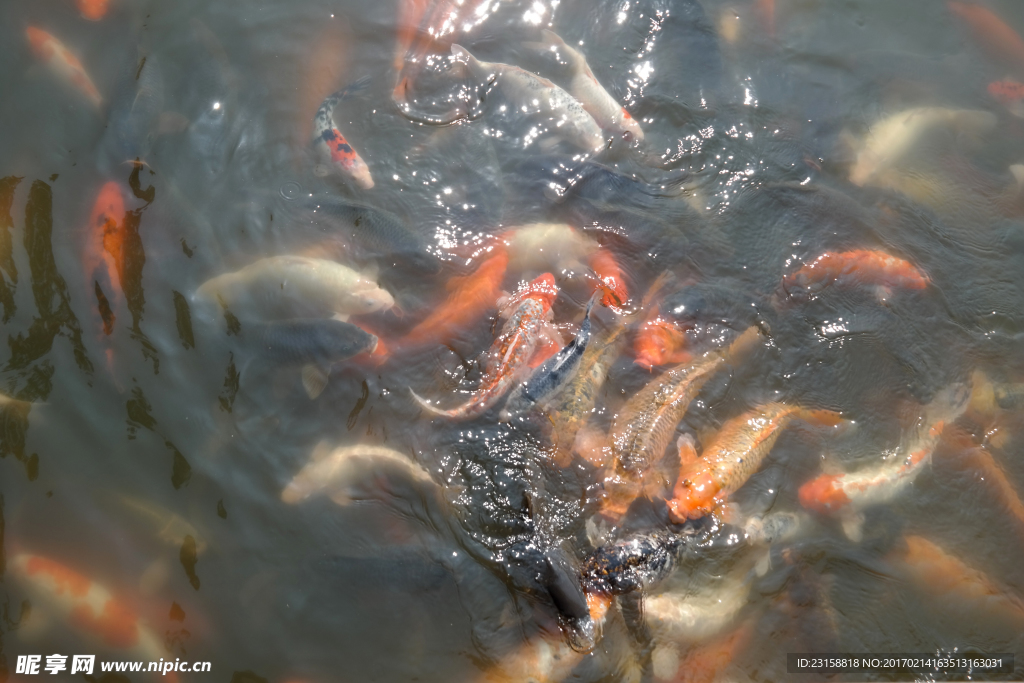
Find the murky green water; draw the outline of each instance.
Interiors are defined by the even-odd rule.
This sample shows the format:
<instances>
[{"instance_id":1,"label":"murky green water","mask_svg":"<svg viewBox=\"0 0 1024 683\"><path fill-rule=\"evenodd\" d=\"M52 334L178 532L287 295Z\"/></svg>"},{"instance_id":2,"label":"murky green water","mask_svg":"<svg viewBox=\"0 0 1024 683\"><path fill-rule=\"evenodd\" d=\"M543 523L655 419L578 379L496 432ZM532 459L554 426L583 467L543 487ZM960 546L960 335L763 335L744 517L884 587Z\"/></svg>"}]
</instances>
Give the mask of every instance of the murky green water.
<instances>
[{"instance_id":1,"label":"murky green water","mask_svg":"<svg viewBox=\"0 0 1024 683\"><path fill-rule=\"evenodd\" d=\"M801 510L797 490L827 467L869 466L897 445L918 411L944 387L982 372L1002 387L1024 380L1024 206L1009 167L1024 160L1024 122L986 86L1024 72L996 59L944 2L618 0L492 3L457 40L479 58L543 70L545 60L525 47L547 26L584 51L597 77L641 124L647 137L639 146L615 144L595 160L623 175L578 177L581 151L532 127L477 82L454 88L437 65L426 68L412 93L417 112L436 117L453 95L472 114L449 126L414 122L393 104L396 7L392 3L115 1L103 21L84 21L69 0L0 6L0 92L0 303L7 350L0 352L0 390L32 406L8 405L0 425L0 680L32 680L14 672L18 655L95 653L101 660L177 658L212 662L212 673L182 674L187 680L476 680L532 642L563 643L537 554L559 546L575 564L594 550L585 523L596 513L603 474L578 457L564 470L552 464L545 419L510 428L491 412L466 423L429 418L411 399L408 388L450 406L480 381L478 358L494 338L494 307L443 342L404 348L394 343L444 302L448 280L472 272L489 237L528 222L567 222L616 254L635 306L660 272L674 273L670 294L698 284L719 288L696 339L701 352L757 322L770 341L707 385L678 428L705 445L727 419L771 400L840 411L857 425L837 436L790 428L734 500L747 513ZM985 575L1003 595L1024 594L1023 523L965 449L983 444L1012 485L1024 489L1020 412L1001 407L968 413L908 491L867 510L862 541L850 541L836 518L813 516L796 539L772 545L766 572L750 570L766 549L728 541L735 525L684 555L677 572L651 593L741 597L705 608L692 632L675 636L645 622L636 596L617 599L596 647L554 680L788 680L788 652L1003 652L1024 655L1024 620L1000 598L963 599L954 586L918 585L892 559L907 535L926 537ZM338 247L330 223L307 210L309 196L329 194L391 211L428 244L440 272L377 266L397 309L353 318L396 349L382 364L361 356L337 365L322 396L308 399L295 368L256 359L230 321L192 296L203 282L267 256L303 253L367 267L372 259ZM385 444L424 466L443 496L382 482L380 499L339 506L323 495L292 506L280 494L321 442ZM37 593L15 565L24 553L48 557L106 587L140 615L161 646L147 652L109 647ZM772 304L782 277L824 252L874 248L904 257L931 278L926 289L833 288L803 304ZM988 111L996 123L980 132L941 126L921 138L883 175L860 187L848 180L861 140L876 121L916 106ZM374 174L369 191L316 174L308 143L311 118L324 96L364 76L368 86L338 106L334 120ZM89 224L93 201L109 179L120 183L127 213L120 290L104 282L112 322L106 332L87 256L97 239ZM553 308L555 323L578 322L590 291L586 266L525 258L511 264L502 289L554 269L563 291ZM32 56L24 29L45 28L77 55L107 103L100 111ZM605 430L627 399L653 377L626 346L609 371L592 422ZM614 539L666 527L661 499L636 505ZM1014 29L1024 32L1024 6L1007 1L987 4ZM693 652L720 644L725 668L701 664ZM609 329L615 316L601 309L594 328Z\"/></svg>"}]
</instances>

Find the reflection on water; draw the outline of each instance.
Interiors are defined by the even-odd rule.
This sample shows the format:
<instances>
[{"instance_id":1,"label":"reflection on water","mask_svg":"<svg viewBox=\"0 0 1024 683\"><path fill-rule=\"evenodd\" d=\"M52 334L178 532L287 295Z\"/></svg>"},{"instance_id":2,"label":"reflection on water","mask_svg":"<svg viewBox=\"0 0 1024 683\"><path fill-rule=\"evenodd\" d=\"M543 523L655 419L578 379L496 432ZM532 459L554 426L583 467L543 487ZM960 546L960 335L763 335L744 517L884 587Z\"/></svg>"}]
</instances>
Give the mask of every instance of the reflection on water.
<instances>
[{"instance_id":1,"label":"reflection on water","mask_svg":"<svg viewBox=\"0 0 1024 683\"><path fill-rule=\"evenodd\" d=\"M0 363L0 681L15 680L19 655L90 653L111 659L211 661L212 675L237 681L420 680L787 680L786 652L1024 653L1022 424L1024 299L1024 11L1014 2L829 3L812 0L400 0L396 2L41 2L0 7L5 106L0 123L0 303L8 350ZM512 390L523 410L502 411ZM870 676L910 681L907 670ZM591 335L579 332L590 300Z\"/></svg>"}]
</instances>

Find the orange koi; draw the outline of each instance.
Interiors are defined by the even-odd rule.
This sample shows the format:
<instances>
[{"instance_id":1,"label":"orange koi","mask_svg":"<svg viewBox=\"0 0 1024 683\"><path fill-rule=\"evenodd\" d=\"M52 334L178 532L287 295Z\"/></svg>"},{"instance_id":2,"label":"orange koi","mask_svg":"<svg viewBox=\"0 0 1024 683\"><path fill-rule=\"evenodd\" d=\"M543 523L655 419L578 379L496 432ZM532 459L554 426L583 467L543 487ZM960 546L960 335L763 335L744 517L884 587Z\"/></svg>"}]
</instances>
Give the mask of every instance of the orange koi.
<instances>
[{"instance_id":1,"label":"orange koi","mask_svg":"<svg viewBox=\"0 0 1024 683\"><path fill-rule=\"evenodd\" d=\"M649 371L655 366L682 363L692 360L693 355L687 348L687 342L684 332L674 323L658 315L658 310L656 306L650 318L642 324L635 337L633 346L636 363Z\"/></svg>"},{"instance_id":2,"label":"orange koi","mask_svg":"<svg viewBox=\"0 0 1024 683\"><path fill-rule=\"evenodd\" d=\"M689 459L690 463L681 469L671 500L667 502L670 518L677 523L700 518L712 512L745 483L757 471L783 430L794 418L825 426L838 426L844 420L837 412L826 410L811 410L779 403L770 403L727 421L700 459L685 458L681 447L681 460Z\"/></svg>"},{"instance_id":3,"label":"orange koi","mask_svg":"<svg viewBox=\"0 0 1024 683\"><path fill-rule=\"evenodd\" d=\"M928 286L930 279L907 261L876 250L854 250L845 252L827 252L783 278L782 288L789 297L796 298L818 294L832 284L847 286L853 284L875 284L886 288L899 286L910 289L922 289Z\"/></svg>"},{"instance_id":4,"label":"orange koi","mask_svg":"<svg viewBox=\"0 0 1024 683\"><path fill-rule=\"evenodd\" d=\"M46 64L53 73L82 92L96 108L100 108L102 104L102 97L85 70L79 59L66 48L57 38L43 30L30 25L26 30L26 35L31 49L35 57Z\"/></svg>"},{"instance_id":5,"label":"orange koi","mask_svg":"<svg viewBox=\"0 0 1024 683\"><path fill-rule=\"evenodd\" d=\"M494 254L481 263L472 274L451 279L446 286L450 293L447 300L425 319L415 326L404 339L405 343L418 344L429 342L444 342L460 329L465 327L481 317L501 295L501 285L508 267L509 257L504 248L498 248Z\"/></svg>"},{"instance_id":6,"label":"orange koi","mask_svg":"<svg viewBox=\"0 0 1024 683\"><path fill-rule=\"evenodd\" d=\"M761 25L766 35L769 39L774 40L776 36L776 17L775 0L755 0L755 10Z\"/></svg>"},{"instance_id":7,"label":"orange koi","mask_svg":"<svg viewBox=\"0 0 1024 683\"><path fill-rule=\"evenodd\" d=\"M709 642L692 647L679 666L674 677L670 679L675 683L712 683L719 680L721 675L733 661L750 640L754 632L755 621L747 621L731 632L718 637Z\"/></svg>"},{"instance_id":8,"label":"orange koi","mask_svg":"<svg viewBox=\"0 0 1024 683\"><path fill-rule=\"evenodd\" d=\"M1008 478L1004 470L994 458L987 448L980 446L975 446L962 452L960 458L977 469L979 477L991 482L996 490L997 497L1024 529L1024 504L1021 500L1015 488Z\"/></svg>"},{"instance_id":9,"label":"orange koi","mask_svg":"<svg viewBox=\"0 0 1024 683\"><path fill-rule=\"evenodd\" d=\"M590 256L589 264L596 274L601 284L597 285L605 292L601 301L605 307L622 306L627 302L629 297L628 290L619 265L613 254L605 248L598 248Z\"/></svg>"},{"instance_id":10,"label":"orange koi","mask_svg":"<svg viewBox=\"0 0 1024 683\"><path fill-rule=\"evenodd\" d=\"M114 181L108 181L101 189L91 212L83 257L83 264L87 291L95 292L105 335L112 334L115 317L115 312L123 295L121 280L123 269L123 243L125 238L124 221L126 210L120 185Z\"/></svg>"},{"instance_id":11,"label":"orange koi","mask_svg":"<svg viewBox=\"0 0 1024 683\"><path fill-rule=\"evenodd\" d=\"M995 81L986 86L990 95L1003 104L1011 104L1024 99L1024 83L1011 79L1004 79L1006 80Z\"/></svg>"},{"instance_id":12,"label":"orange koi","mask_svg":"<svg viewBox=\"0 0 1024 683\"><path fill-rule=\"evenodd\" d=\"M541 326L550 312L552 304L558 293L553 274L545 273L523 288L505 305L504 310L510 312L509 317L488 353L488 368L477 391L469 401L454 409L442 410L428 403L412 391L415 400L430 413L454 419L467 419L482 414L504 395L529 367L528 362L535 350Z\"/></svg>"},{"instance_id":13,"label":"orange koi","mask_svg":"<svg viewBox=\"0 0 1024 683\"><path fill-rule=\"evenodd\" d=\"M133 650L153 660L160 658L167 653L156 635L143 625L133 610L115 597L105 588L82 575L55 561L38 555L20 554L14 558L13 565L16 574L33 590L37 593L45 604L62 615L73 627L100 640L103 644L112 648Z\"/></svg>"},{"instance_id":14,"label":"orange koi","mask_svg":"<svg viewBox=\"0 0 1024 683\"><path fill-rule=\"evenodd\" d=\"M986 620L996 615L1009 619L1019 624L1024 624L1024 605L1021 600L993 582L987 575L963 562L927 539L917 536L906 536L906 549L894 551L887 559L895 560L899 563L916 586L929 595L941 598L944 603L951 599L963 599L975 604L980 608L984 608Z\"/></svg>"},{"instance_id":15,"label":"orange koi","mask_svg":"<svg viewBox=\"0 0 1024 683\"><path fill-rule=\"evenodd\" d=\"M947 4L951 12L966 23L977 45L991 60L1018 71L1024 71L1024 41L1018 33L990 9L980 4L950 0Z\"/></svg>"},{"instance_id":16,"label":"orange koi","mask_svg":"<svg viewBox=\"0 0 1024 683\"><path fill-rule=\"evenodd\" d=\"M97 21L103 18L107 13L109 4L109 0L75 0L76 5L82 17L91 21Z\"/></svg>"}]
</instances>

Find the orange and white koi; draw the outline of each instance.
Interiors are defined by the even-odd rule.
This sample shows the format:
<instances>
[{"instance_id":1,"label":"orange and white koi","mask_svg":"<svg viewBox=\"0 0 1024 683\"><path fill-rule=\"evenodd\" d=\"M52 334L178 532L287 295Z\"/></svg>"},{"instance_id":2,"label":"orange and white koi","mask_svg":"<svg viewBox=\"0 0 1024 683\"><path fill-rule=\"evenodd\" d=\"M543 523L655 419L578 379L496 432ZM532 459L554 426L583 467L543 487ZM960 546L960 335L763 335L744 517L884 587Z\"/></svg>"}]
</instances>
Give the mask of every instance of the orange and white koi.
<instances>
[{"instance_id":1,"label":"orange and white koi","mask_svg":"<svg viewBox=\"0 0 1024 683\"><path fill-rule=\"evenodd\" d=\"M944 605L952 600L967 600L970 605L979 609L979 617L983 611L985 621L995 618L1006 619L1024 627L1024 602L997 584L985 574L963 562L927 539L917 536L906 536L905 541L906 549L899 549L890 554L887 559L896 562L903 569L907 576L922 593L939 598Z\"/></svg>"},{"instance_id":2,"label":"orange and white koi","mask_svg":"<svg viewBox=\"0 0 1024 683\"><path fill-rule=\"evenodd\" d=\"M103 18L106 14L108 10L110 0L75 0L75 3L82 17L91 21L97 21Z\"/></svg>"},{"instance_id":3,"label":"orange and white koi","mask_svg":"<svg viewBox=\"0 0 1024 683\"><path fill-rule=\"evenodd\" d=\"M844 420L837 412L826 410L811 410L781 403L771 403L726 421L700 459L692 461L681 469L672 497L667 503L670 518L677 523L700 518L712 512L756 472L784 429L795 419L826 426L838 426Z\"/></svg>"},{"instance_id":4,"label":"orange and white koi","mask_svg":"<svg viewBox=\"0 0 1024 683\"><path fill-rule=\"evenodd\" d=\"M477 59L463 47L453 43L452 53L457 62L465 64L471 76L480 83L493 82L517 109L534 114L550 122L552 131L565 140L589 152L597 153L607 146L600 127L577 99L550 81L518 67L509 64L483 62Z\"/></svg>"},{"instance_id":5,"label":"orange and white koi","mask_svg":"<svg viewBox=\"0 0 1024 683\"><path fill-rule=\"evenodd\" d=\"M318 167L317 174L322 175L332 172L352 181L360 188L367 189L374 187L374 182L366 163L336 127L334 120L334 113L336 106L367 86L368 78L363 78L332 94L323 101L314 118L313 135L313 144L324 166Z\"/></svg>"},{"instance_id":6,"label":"orange and white koi","mask_svg":"<svg viewBox=\"0 0 1024 683\"><path fill-rule=\"evenodd\" d=\"M473 273L451 279L446 286L450 293L446 301L412 329L403 340L401 344L420 344L428 342L443 343L458 331L481 317L501 297L501 285L509 265L509 255L506 249L500 248L480 264Z\"/></svg>"},{"instance_id":7,"label":"orange and white koi","mask_svg":"<svg viewBox=\"0 0 1024 683\"><path fill-rule=\"evenodd\" d=\"M542 325L548 316L559 291L552 275L546 272L518 292L504 307L509 317L488 353L488 367L480 386L469 401L454 409L442 410L428 403L415 393L411 392L414 399L424 408L434 414L454 419L467 419L482 414L507 392L529 369L528 363L534 352Z\"/></svg>"},{"instance_id":8,"label":"orange and white koi","mask_svg":"<svg viewBox=\"0 0 1024 683\"><path fill-rule=\"evenodd\" d=\"M978 47L992 60L1020 73L1024 73L1024 42L1018 32L1011 27L990 9L979 3L950 0L947 4L951 12L966 23Z\"/></svg>"},{"instance_id":9,"label":"orange and white koi","mask_svg":"<svg viewBox=\"0 0 1024 683\"><path fill-rule=\"evenodd\" d=\"M135 612L123 602L117 599L105 588L54 560L39 555L18 554L12 562L13 571L39 598L49 609L66 619L71 626L88 635L97 638L103 645L113 648L133 651L153 661L167 654L157 635L142 624Z\"/></svg>"},{"instance_id":10,"label":"orange and white koi","mask_svg":"<svg viewBox=\"0 0 1024 683\"><path fill-rule=\"evenodd\" d=\"M653 466L664 454L673 433L691 403L705 383L730 360L736 360L747 354L761 338L757 327L750 327L726 349L710 351L694 361L669 370L653 380L629 399L614 421L609 436L612 461L610 473L605 478L606 498L603 505L604 510L613 514L621 514L642 491Z\"/></svg>"},{"instance_id":11,"label":"orange and white koi","mask_svg":"<svg viewBox=\"0 0 1024 683\"><path fill-rule=\"evenodd\" d=\"M582 53L566 43L560 36L545 28L542 32L543 43L539 44L529 43L530 47L539 47L555 51L568 67L571 75L565 89L581 103L583 107L594 119L601 128L623 138L628 142L644 140L644 133L638 123L630 114L598 81Z\"/></svg>"},{"instance_id":12,"label":"orange and white koi","mask_svg":"<svg viewBox=\"0 0 1024 683\"><path fill-rule=\"evenodd\" d=\"M797 493L804 508L820 513L840 516L844 531L851 540L860 540L863 521L863 510L876 505L888 503L909 487L929 462L944 429L961 415L967 407L969 392L966 385L956 384L942 390L926 408L920 425L906 442L873 466L856 471L836 474L826 473L802 485Z\"/></svg>"},{"instance_id":13,"label":"orange and white koi","mask_svg":"<svg viewBox=\"0 0 1024 683\"><path fill-rule=\"evenodd\" d=\"M831 285L846 286L858 284L871 284L885 288L900 287L911 289L924 289L930 282L929 278L909 262L877 250L854 250L843 252L826 252L796 271L785 276L782 281L782 289L790 298L797 299L816 295Z\"/></svg>"},{"instance_id":14,"label":"orange and white koi","mask_svg":"<svg viewBox=\"0 0 1024 683\"><path fill-rule=\"evenodd\" d=\"M32 51L35 57L46 64L53 73L63 80L69 83L85 95L97 109L101 107L103 99L90 78L79 59L66 48L60 40L43 30L30 25L26 30L26 36Z\"/></svg>"}]
</instances>

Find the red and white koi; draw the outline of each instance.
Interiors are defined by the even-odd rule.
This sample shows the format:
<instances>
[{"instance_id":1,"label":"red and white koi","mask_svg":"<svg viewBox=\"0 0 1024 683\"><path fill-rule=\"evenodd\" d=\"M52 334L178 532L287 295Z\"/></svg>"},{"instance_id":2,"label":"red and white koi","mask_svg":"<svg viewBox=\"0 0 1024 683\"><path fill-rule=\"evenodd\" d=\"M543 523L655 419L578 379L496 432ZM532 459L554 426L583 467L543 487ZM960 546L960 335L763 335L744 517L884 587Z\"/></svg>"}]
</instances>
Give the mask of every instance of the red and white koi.
<instances>
[{"instance_id":1,"label":"red and white koi","mask_svg":"<svg viewBox=\"0 0 1024 683\"><path fill-rule=\"evenodd\" d=\"M482 414L507 392L529 369L529 363L538 341L542 326L550 314L551 306L559 292L552 274L545 273L523 288L506 303L501 309L508 314L508 319L488 353L488 367L480 386L469 401L454 409L442 410L428 403L412 391L412 396L421 406L433 414L454 419L467 419Z\"/></svg>"},{"instance_id":2,"label":"red and white koi","mask_svg":"<svg viewBox=\"0 0 1024 683\"><path fill-rule=\"evenodd\" d=\"M80 60L65 47L62 42L54 36L43 30L30 25L26 30L26 36L34 56L48 66L50 70L60 78L73 86L86 96L97 109L101 107L103 99L84 68Z\"/></svg>"},{"instance_id":3,"label":"red and white koi","mask_svg":"<svg viewBox=\"0 0 1024 683\"><path fill-rule=\"evenodd\" d=\"M946 388L927 406L921 424L907 441L875 465L857 471L834 474L825 473L801 486L798 493L800 502L805 508L820 513L840 516L844 530L849 539L860 540L864 509L890 502L909 487L929 462L944 429L961 415L968 405L969 391L965 385L957 384Z\"/></svg>"},{"instance_id":4,"label":"red and white koi","mask_svg":"<svg viewBox=\"0 0 1024 683\"><path fill-rule=\"evenodd\" d=\"M877 250L855 250L843 252L827 252L783 278L782 288L786 295L795 299L816 295L831 285L845 286L868 284L884 288L899 287L910 289L924 289L930 282L929 278L908 261Z\"/></svg>"},{"instance_id":5,"label":"red and white koi","mask_svg":"<svg viewBox=\"0 0 1024 683\"><path fill-rule=\"evenodd\" d=\"M323 165L317 168L317 175L324 175L333 172L356 183L361 189L369 189L375 186L368 166L358 153L336 127L334 120L334 110L339 103L350 98L353 94L366 87L368 79L363 78L332 94L324 100L314 118L313 134L312 141Z\"/></svg>"},{"instance_id":6,"label":"red and white koi","mask_svg":"<svg viewBox=\"0 0 1024 683\"><path fill-rule=\"evenodd\" d=\"M143 625L134 611L127 605L113 596L107 589L56 561L39 555L18 554L11 563L14 572L49 610L60 615L74 628L97 639L106 647L132 651L147 659L154 661L166 655L166 651L157 635Z\"/></svg>"},{"instance_id":7,"label":"red and white koi","mask_svg":"<svg viewBox=\"0 0 1024 683\"><path fill-rule=\"evenodd\" d=\"M555 51L568 67L570 76L565 89L581 103L583 107L603 129L623 138L628 142L635 140L640 141L644 139L643 131L637 122L630 114L599 82L587 62L585 55L568 44L558 35L552 31L546 29L541 32L545 43L528 45Z\"/></svg>"}]
</instances>

